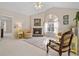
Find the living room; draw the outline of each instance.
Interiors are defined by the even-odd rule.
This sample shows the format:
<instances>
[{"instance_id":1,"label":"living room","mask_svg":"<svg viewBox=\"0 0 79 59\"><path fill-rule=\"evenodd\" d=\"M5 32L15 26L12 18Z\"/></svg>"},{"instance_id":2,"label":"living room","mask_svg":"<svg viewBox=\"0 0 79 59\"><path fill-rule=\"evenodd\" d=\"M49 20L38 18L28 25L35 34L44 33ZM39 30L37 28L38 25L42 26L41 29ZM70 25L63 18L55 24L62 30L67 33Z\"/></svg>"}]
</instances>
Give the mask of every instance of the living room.
<instances>
[{"instance_id":1,"label":"living room","mask_svg":"<svg viewBox=\"0 0 79 59\"><path fill-rule=\"evenodd\" d=\"M58 56L59 54L55 52L54 54L51 48L48 54L46 52L47 48L46 46L50 39L53 40L59 41L58 39L62 37L60 36L64 35L62 34L72 29L74 34L74 37L71 44L72 48L71 49L71 53L69 54L73 55L77 55L77 35L75 33L76 22L72 19L74 19L76 14L79 10L78 7L79 3L75 2L71 3L67 3L63 2L64 3L47 2L39 3L41 2L0 2L0 29L3 29L0 31L1 35L0 33L1 38L0 39L1 41L0 45L1 43L0 49L1 47L0 53L1 53L0 55L45 55L43 56L48 55L53 55ZM19 50L17 49L22 48L22 50ZM34 50L35 48L34 52L32 51L34 47ZM64 55L68 55L66 52ZM25 46L26 44L27 48L23 46ZM29 53L24 53L24 52L28 52ZM31 51L30 53L27 51ZM16 53L14 52L19 51ZM26 8L24 7L25 5L26 7ZM30 49L29 47L30 45ZM40 6L42 7L39 7ZM6 47L7 46L9 47ZM20 52L21 51L23 52ZM37 52L38 51L40 52ZM34 53L35 52L37 53Z\"/></svg>"}]
</instances>

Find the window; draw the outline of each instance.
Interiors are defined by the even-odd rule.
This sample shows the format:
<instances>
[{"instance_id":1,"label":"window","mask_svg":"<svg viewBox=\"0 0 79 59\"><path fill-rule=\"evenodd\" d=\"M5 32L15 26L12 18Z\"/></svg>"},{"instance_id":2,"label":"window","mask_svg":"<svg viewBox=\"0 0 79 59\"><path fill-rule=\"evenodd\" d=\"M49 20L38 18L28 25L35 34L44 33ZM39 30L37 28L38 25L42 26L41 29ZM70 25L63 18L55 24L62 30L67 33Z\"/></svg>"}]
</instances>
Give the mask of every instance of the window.
<instances>
[{"instance_id":1,"label":"window","mask_svg":"<svg viewBox=\"0 0 79 59\"><path fill-rule=\"evenodd\" d=\"M54 23L52 22L48 22L48 29L47 27L48 32L53 32L54 30Z\"/></svg>"},{"instance_id":2,"label":"window","mask_svg":"<svg viewBox=\"0 0 79 59\"><path fill-rule=\"evenodd\" d=\"M50 32L52 32L56 34L58 33L58 17L54 16L56 17L54 19L50 19L47 23L46 21L45 23L44 27L45 25L44 31L45 29L45 33Z\"/></svg>"}]
</instances>

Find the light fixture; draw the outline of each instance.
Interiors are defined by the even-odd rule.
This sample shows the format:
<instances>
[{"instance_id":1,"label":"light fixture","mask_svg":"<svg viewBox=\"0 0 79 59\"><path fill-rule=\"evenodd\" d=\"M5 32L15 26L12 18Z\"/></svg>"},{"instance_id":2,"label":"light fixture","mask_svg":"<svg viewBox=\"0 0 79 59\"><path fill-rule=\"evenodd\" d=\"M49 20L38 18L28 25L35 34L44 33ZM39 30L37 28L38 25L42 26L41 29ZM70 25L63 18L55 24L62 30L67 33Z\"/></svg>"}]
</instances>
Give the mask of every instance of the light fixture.
<instances>
[{"instance_id":1,"label":"light fixture","mask_svg":"<svg viewBox=\"0 0 79 59\"><path fill-rule=\"evenodd\" d=\"M41 2L36 2L35 4L34 2L34 6L36 9L40 9L45 5Z\"/></svg>"},{"instance_id":2,"label":"light fixture","mask_svg":"<svg viewBox=\"0 0 79 59\"><path fill-rule=\"evenodd\" d=\"M22 28L22 23L20 22L16 22L15 27L16 28Z\"/></svg>"}]
</instances>

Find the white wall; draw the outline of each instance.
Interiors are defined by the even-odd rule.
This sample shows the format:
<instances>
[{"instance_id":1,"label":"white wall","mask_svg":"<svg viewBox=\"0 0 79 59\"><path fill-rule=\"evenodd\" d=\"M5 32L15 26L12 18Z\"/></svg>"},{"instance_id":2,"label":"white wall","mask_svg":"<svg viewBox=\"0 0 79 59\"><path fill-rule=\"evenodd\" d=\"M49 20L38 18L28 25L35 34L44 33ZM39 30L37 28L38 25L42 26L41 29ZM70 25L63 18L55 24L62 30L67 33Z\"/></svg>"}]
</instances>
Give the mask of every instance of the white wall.
<instances>
[{"instance_id":1,"label":"white wall","mask_svg":"<svg viewBox=\"0 0 79 59\"><path fill-rule=\"evenodd\" d=\"M23 29L31 28L30 27L30 17L16 12L6 10L2 9L0 9L0 16L6 16L12 18L12 23L13 21L12 25L13 31L14 33L14 27L16 23L17 22L21 22L22 24Z\"/></svg>"},{"instance_id":2,"label":"white wall","mask_svg":"<svg viewBox=\"0 0 79 59\"><path fill-rule=\"evenodd\" d=\"M0 15L3 16L7 16L12 18L13 24L13 28L14 30L14 26L16 22L21 22L24 29L28 29L32 27L33 25L33 19L36 18L41 18L42 20L42 24L43 26L44 22L49 20L48 14L49 15L50 14L58 16L59 23L59 27L58 31L61 32L66 31L72 24L73 26L73 19L75 16L77 9L72 9L58 8L52 8L44 12L38 14L32 15L30 16L32 17L25 15L15 12L9 11L8 10L0 9ZM69 17L69 24L67 25L63 25L63 15L69 15L70 19ZM31 19L31 20L30 21L30 19ZM62 30L61 31L61 29L62 29Z\"/></svg>"},{"instance_id":3,"label":"white wall","mask_svg":"<svg viewBox=\"0 0 79 59\"><path fill-rule=\"evenodd\" d=\"M76 9L71 9L67 8L69 9L65 8L52 8L42 13L37 14L38 17L39 15L43 18L44 18L44 21L48 21L49 20L49 16L48 18L49 14L51 14L55 16L55 14L58 18L59 24L58 28L59 26L58 32L63 32L69 30L70 27L76 23L72 20L75 18L75 15L78 10ZM68 25L64 25L63 22L63 16L65 15L69 15L69 24ZM30 17L36 17L34 15ZM40 15L42 15L43 13L43 16ZM32 20L32 19L31 18L31 20Z\"/></svg>"},{"instance_id":4,"label":"white wall","mask_svg":"<svg viewBox=\"0 0 79 59\"><path fill-rule=\"evenodd\" d=\"M67 30L69 30L67 29L71 27L70 26L74 25L74 21L73 20L75 17L75 15L77 11L76 9L70 9L58 8L53 8L51 9L47 12L48 13L46 14L51 13L58 16L59 22L59 32L62 32L63 30L63 32ZM64 25L63 22L63 16L65 15L69 15L69 24L68 25ZM61 31L61 29L62 29L62 30Z\"/></svg>"}]
</instances>

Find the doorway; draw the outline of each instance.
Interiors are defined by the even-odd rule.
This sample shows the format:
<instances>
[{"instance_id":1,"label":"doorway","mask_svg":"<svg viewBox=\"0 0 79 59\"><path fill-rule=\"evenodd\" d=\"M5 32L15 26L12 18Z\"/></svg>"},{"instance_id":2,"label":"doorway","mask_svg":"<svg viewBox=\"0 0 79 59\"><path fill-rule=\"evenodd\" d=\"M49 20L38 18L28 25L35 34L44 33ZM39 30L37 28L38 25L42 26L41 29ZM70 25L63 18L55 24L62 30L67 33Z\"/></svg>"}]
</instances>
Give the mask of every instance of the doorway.
<instances>
[{"instance_id":1,"label":"doorway","mask_svg":"<svg viewBox=\"0 0 79 59\"><path fill-rule=\"evenodd\" d=\"M12 19L9 17L4 16L0 16L0 38L8 37L11 33L12 35Z\"/></svg>"}]
</instances>

